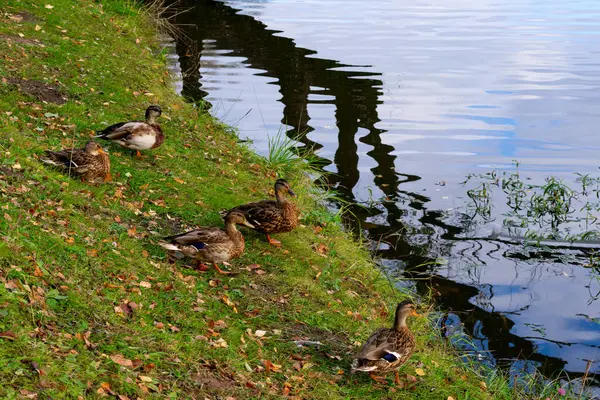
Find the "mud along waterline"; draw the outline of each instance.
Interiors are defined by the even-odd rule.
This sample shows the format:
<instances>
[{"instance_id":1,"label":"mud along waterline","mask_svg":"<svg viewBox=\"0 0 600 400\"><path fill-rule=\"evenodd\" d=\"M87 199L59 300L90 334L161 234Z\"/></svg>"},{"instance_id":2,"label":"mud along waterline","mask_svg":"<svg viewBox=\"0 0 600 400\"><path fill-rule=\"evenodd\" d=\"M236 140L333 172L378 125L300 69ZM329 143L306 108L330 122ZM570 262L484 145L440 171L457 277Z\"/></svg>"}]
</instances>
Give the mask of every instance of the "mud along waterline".
<instances>
[{"instance_id":1,"label":"mud along waterline","mask_svg":"<svg viewBox=\"0 0 600 400\"><path fill-rule=\"evenodd\" d=\"M375 250L389 273L407 279L422 294L433 289L441 306L451 312L445 323L448 329L464 329L487 360L517 373L537 368L550 378L563 369L573 377L582 376L588 359L600 360L600 303L595 298L592 271L584 266L587 253L576 253L567 261L561 251L522 254L518 247L489 237L494 227L473 227L460 212L467 201L462 183L467 173L511 168L514 159L521 161L521 170L534 180L552 174L572 181L574 172L596 173L599 143L594 127L598 123L600 70L600 4L587 0L567 4L554 1L538 4L520 0L506 2L418 1L408 2L310 1L188 1L180 2L181 13L174 18L191 40L178 40L171 45L174 68L182 72L181 94L192 101L206 102L216 116L239 129L241 136L252 139L258 152L267 152L267 138L282 130L292 137L300 136L301 146L314 149L331 175L329 184L348 201L362 204L352 209L364 231L378 244ZM593 363L591 373L600 373L600 363ZM439 257L449 261L442 265L432 262Z\"/></svg>"}]
</instances>

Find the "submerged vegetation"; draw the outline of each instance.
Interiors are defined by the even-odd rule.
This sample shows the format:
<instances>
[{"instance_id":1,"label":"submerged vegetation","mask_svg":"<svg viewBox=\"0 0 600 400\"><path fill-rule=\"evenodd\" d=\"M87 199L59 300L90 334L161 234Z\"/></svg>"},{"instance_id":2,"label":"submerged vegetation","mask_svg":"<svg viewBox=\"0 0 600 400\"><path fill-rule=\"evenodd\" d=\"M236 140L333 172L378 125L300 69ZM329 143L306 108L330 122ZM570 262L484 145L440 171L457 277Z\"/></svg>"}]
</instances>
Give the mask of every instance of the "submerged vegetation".
<instances>
[{"instance_id":1,"label":"submerged vegetation","mask_svg":"<svg viewBox=\"0 0 600 400\"><path fill-rule=\"evenodd\" d=\"M402 367L400 385L379 384L360 374L350 374L351 357L374 328L389 325L396 304L409 295L393 289L374 267L365 248L349 238L326 210L316 203L305 168L285 155L266 160L239 146L233 133L174 93L150 15L129 1L54 0L42 3L31 0L7 0L0 11L0 127L0 236L0 397L5 398L262 398L375 398L505 399L523 397L559 398L560 393L552 386L546 394L530 396L498 376L480 376L463 364L434 328L433 314L409 323L416 337L416 354ZM201 225L222 226L218 210L267 197L277 173L284 172L298 194L297 204L306 214L295 232L279 235L283 248L273 248L260 236L245 230L247 252L228 267L229 276L195 269L186 259L172 263L158 243L159 238ZM92 186L47 167L38 159L45 149L81 147L101 128L114 121L131 119L152 104L161 104L166 142L140 160L114 145L109 145L113 181Z\"/></svg>"},{"instance_id":2,"label":"submerged vegetation","mask_svg":"<svg viewBox=\"0 0 600 400\"><path fill-rule=\"evenodd\" d=\"M472 202L471 207L473 217L481 218L485 223L502 216L502 224L513 237L535 241L573 242L578 241L594 241L600 237L600 221L597 216L600 210L600 177L578 174L573 181L574 186L570 186L561 179L553 176L546 177L544 184L535 184L519 172L519 164L515 163L515 172L504 171L501 173L495 170L484 174L469 174L464 184L468 186L467 193ZM501 196L507 208L498 215L493 211L494 196Z\"/></svg>"}]
</instances>

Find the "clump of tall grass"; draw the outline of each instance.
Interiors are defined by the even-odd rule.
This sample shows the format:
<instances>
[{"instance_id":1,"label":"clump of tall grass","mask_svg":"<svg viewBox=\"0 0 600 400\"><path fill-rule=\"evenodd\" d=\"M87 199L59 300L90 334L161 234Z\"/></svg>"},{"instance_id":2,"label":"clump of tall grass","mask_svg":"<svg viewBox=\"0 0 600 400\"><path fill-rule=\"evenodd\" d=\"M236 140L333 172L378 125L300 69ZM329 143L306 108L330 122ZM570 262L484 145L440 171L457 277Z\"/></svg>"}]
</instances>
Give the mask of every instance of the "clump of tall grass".
<instances>
[{"instance_id":1,"label":"clump of tall grass","mask_svg":"<svg viewBox=\"0 0 600 400\"><path fill-rule=\"evenodd\" d=\"M303 152L298 145L301 134L290 138L281 128L276 135L268 137L268 153L266 157L267 163L267 167L280 176L285 177L299 172L314 175L322 175L324 172L317 166L317 158L312 149L303 148Z\"/></svg>"}]
</instances>

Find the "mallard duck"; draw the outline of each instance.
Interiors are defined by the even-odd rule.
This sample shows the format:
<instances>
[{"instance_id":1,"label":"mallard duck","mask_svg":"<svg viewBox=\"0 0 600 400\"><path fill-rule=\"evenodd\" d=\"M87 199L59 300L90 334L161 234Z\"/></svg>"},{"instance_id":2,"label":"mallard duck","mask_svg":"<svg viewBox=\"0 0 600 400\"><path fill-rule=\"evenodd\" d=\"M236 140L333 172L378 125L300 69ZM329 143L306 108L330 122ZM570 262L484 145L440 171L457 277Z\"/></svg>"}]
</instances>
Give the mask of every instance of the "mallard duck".
<instances>
[{"instance_id":1,"label":"mallard duck","mask_svg":"<svg viewBox=\"0 0 600 400\"><path fill-rule=\"evenodd\" d=\"M352 372L359 371L368 372L372 378L378 382L382 382L383 378L374 375L373 372L384 372L395 370L395 382L399 384L398 370L411 356L416 346L414 337L406 324L407 316L417 315L415 306L410 300L406 300L398 304L396 309L394 325L390 328L381 328L374 332L367 340L354 360L352 367Z\"/></svg>"},{"instance_id":2,"label":"mallard duck","mask_svg":"<svg viewBox=\"0 0 600 400\"><path fill-rule=\"evenodd\" d=\"M187 256L198 260L198 267L206 267L203 262L213 263L214 266L219 273L224 273L216 264L226 262L243 254L245 248L245 244L243 236L236 228L236 224L243 225L253 228L255 227L249 223L241 212L231 211L225 218L225 230L214 227L202 227L183 233L165 238L161 241L159 241L159 245L170 251L181 253Z\"/></svg>"},{"instance_id":3,"label":"mallard duck","mask_svg":"<svg viewBox=\"0 0 600 400\"><path fill-rule=\"evenodd\" d=\"M99 132L95 137L111 141L131 150L135 150L138 157L142 157L140 151L159 147L164 141L165 137L160 127L156 122L156 118L162 114L162 110L159 106L153 105L147 108L145 115L146 122L139 121L121 122L110 126Z\"/></svg>"},{"instance_id":4,"label":"mallard duck","mask_svg":"<svg viewBox=\"0 0 600 400\"><path fill-rule=\"evenodd\" d=\"M66 171L72 175L80 176L82 181L87 181L91 182L99 180L106 181L110 181L110 161L107 153L102 149L100 145L93 141L89 141L83 149L66 149L58 151L54 151L46 150L45 155L41 159L42 162L56 166Z\"/></svg>"},{"instance_id":5,"label":"mallard duck","mask_svg":"<svg viewBox=\"0 0 600 400\"><path fill-rule=\"evenodd\" d=\"M276 246L280 246L281 242L269 236L273 233L282 233L291 231L298 225L298 211L295 205L287 200L284 194L288 194L295 197L296 196L285 179L278 179L275 183L274 187L276 200L267 200L245 204L233 208L227 212L237 211L242 212L250 223L254 226L254 230L265 235L269 243Z\"/></svg>"}]
</instances>

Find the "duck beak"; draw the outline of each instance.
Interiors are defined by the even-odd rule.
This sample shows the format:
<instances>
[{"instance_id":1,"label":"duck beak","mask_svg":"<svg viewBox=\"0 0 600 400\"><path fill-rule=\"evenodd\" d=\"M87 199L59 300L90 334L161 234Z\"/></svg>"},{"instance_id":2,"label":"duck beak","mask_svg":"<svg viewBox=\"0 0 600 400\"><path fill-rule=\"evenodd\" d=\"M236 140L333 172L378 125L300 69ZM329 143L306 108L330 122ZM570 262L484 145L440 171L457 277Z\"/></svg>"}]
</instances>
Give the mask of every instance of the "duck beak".
<instances>
[{"instance_id":1,"label":"duck beak","mask_svg":"<svg viewBox=\"0 0 600 400\"><path fill-rule=\"evenodd\" d=\"M422 314L418 314L415 309L412 313L411 316L421 317L423 316Z\"/></svg>"},{"instance_id":2,"label":"duck beak","mask_svg":"<svg viewBox=\"0 0 600 400\"><path fill-rule=\"evenodd\" d=\"M252 229L256 228L255 227L247 221L244 221L243 225L248 227Z\"/></svg>"},{"instance_id":3,"label":"duck beak","mask_svg":"<svg viewBox=\"0 0 600 400\"><path fill-rule=\"evenodd\" d=\"M288 194L292 196L292 197L296 197L296 195L294 191L290 188L288 188Z\"/></svg>"}]
</instances>

